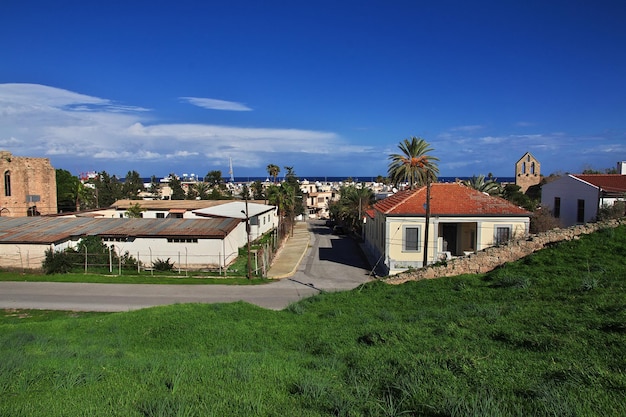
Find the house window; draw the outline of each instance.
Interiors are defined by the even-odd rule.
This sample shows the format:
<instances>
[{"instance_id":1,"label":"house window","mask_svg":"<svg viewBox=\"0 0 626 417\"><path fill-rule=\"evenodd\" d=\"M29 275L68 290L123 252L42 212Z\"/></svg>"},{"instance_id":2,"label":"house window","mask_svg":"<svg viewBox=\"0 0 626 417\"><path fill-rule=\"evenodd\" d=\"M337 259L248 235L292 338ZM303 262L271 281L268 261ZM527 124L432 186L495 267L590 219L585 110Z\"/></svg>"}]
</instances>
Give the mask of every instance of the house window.
<instances>
[{"instance_id":1,"label":"house window","mask_svg":"<svg viewBox=\"0 0 626 417\"><path fill-rule=\"evenodd\" d=\"M404 230L403 247L403 251L419 251L419 237L420 227L405 227Z\"/></svg>"},{"instance_id":2,"label":"house window","mask_svg":"<svg viewBox=\"0 0 626 417\"><path fill-rule=\"evenodd\" d=\"M196 238L167 238L168 243L198 243L198 239Z\"/></svg>"},{"instance_id":3,"label":"house window","mask_svg":"<svg viewBox=\"0 0 626 417\"><path fill-rule=\"evenodd\" d=\"M161 218L161 219L165 218L165 213L156 213L156 218Z\"/></svg>"},{"instance_id":4,"label":"house window","mask_svg":"<svg viewBox=\"0 0 626 417\"><path fill-rule=\"evenodd\" d=\"M10 172L8 171L7 170L4 174L5 195L6 196L11 196L11 183Z\"/></svg>"},{"instance_id":5,"label":"house window","mask_svg":"<svg viewBox=\"0 0 626 417\"><path fill-rule=\"evenodd\" d=\"M495 244L498 245L503 244L507 242L511 239L511 227L509 226L497 226L495 232Z\"/></svg>"},{"instance_id":6,"label":"house window","mask_svg":"<svg viewBox=\"0 0 626 417\"><path fill-rule=\"evenodd\" d=\"M526 162L523 162L522 165L522 173L526 173Z\"/></svg>"},{"instance_id":7,"label":"house window","mask_svg":"<svg viewBox=\"0 0 626 417\"><path fill-rule=\"evenodd\" d=\"M583 199L578 199L577 204L577 222L580 223L584 223L585 221L585 200Z\"/></svg>"},{"instance_id":8,"label":"house window","mask_svg":"<svg viewBox=\"0 0 626 417\"><path fill-rule=\"evenodd\" d=\"M555 197L554 199L554 203L553 216L556 218L560 218L560 209L561 201L560 197Z\"/></svg>"},{"instance_id":9,"label":"house window","mask_svg":"<svg viewBox=\"0 0 626 417\"><path fill-rule=\"evenodd\" d=\"M532 162L530 168L530 173L534 175L535 173L535 164L536 163Z\"/></svg>"}]
</instances>

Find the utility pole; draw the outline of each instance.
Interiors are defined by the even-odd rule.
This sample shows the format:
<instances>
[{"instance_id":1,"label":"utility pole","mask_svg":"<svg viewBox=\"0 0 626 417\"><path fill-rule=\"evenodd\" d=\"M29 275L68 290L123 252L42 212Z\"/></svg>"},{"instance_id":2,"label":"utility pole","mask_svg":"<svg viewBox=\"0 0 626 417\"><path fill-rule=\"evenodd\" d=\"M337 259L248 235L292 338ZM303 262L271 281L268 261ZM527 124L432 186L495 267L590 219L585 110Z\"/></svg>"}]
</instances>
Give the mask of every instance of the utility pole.
<instances>
[{"instance_id":1,"label":"utility pole","mask_svg":"<svg viewBox=\"0 0 626 417\"><path fill-rule=\"evenodd\" d=\"M429 231L430 209L430 173L428 170L426 173L426 178L427 182L426 187L426 191L425 214L425 225L424 242L423 263L423 267L427 266L428 260L428 247Z\"/></svg>"},{"instance_id":2,"label":"utility pole","mask_svg":"<svg viewBox=\"0 0 626 417\"><path fill-rule=\"evenodd\" d=\"M251 256L250 233L250 226L248 210L248 197L249 196L245 195L245 212L242 212L245 214L246 220L247 247L247 275L248 279L252 279L251 268Z\"/></svg>"}]
</instances>

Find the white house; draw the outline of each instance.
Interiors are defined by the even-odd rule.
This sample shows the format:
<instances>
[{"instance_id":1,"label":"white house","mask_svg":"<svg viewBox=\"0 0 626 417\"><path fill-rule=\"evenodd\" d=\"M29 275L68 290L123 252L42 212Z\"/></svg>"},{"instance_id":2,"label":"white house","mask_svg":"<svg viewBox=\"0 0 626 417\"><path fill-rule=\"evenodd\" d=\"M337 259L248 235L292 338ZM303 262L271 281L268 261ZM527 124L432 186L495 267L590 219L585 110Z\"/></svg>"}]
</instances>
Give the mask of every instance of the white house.
<instances>
[{"instance_id":1,"label":"white house","mask_svg":"<svg viewBox=\"0 0 626 417\"><path fill-rule=\"evenodd\" d=\"M430 186L430 213L428 225L428 240L426 241L426 219L427 191L426 187L398 192L392 196L377 202L364 218L364 233L365 247L376 260L385 274L395 274L411 267L420 269L423 265L425 251L428 264L456 256L461 256L526 235L529 229L530 213L523 209L501 198L491 196L458 183L435 183Z\"/></svg>"},{"instance_id":2,"label":"white house","mask_svg":"<svg viewBox=\"0 0 626 417\"><path fill-rule=\"evenodd\" d=\"M222 267L229 265L237 257L239 248L244 246L247 240L244 222L239 219L225 218L201 219L131 219L52 217L39 216L35 217L14 218L0 217L0 267L10 267L28 269L40 268L47 249L58 251L68 247L76 247L81 238L87 236L99 236L106 245L114 247L118 255L127 252L145 265L149 265L157 259L171 259L178 267L192 269Z\"/></svg>"},{"instance_id":3,"label":"white house","mask_svg":"<svg viewBox=\"0 0 626 417\"><path fill-rule=\"evenodd\" d=\"M218 205L201 209L193 210L192 214L199 218L229 218L238 219L245 222L247 216L249 218L250 232L250 238L254 240L269 232L278 226L278 214L276 206L262 204L242 201L233 201L226 204Z\"/></svg>"},{"instance_id":4,"label":"white house","mask_svg":"<svg viewBox=\"0 0 626 417\"><path fill-rule=\"evenodd\" d=\"M558 219L563 227L594 221L597 219L599 209L604 205L609 206L613 205L615 201L626 199L626 174L569 174L542 186L542 192L541 205L550 209L554 217Z\"/></svg>"}]
</instances>

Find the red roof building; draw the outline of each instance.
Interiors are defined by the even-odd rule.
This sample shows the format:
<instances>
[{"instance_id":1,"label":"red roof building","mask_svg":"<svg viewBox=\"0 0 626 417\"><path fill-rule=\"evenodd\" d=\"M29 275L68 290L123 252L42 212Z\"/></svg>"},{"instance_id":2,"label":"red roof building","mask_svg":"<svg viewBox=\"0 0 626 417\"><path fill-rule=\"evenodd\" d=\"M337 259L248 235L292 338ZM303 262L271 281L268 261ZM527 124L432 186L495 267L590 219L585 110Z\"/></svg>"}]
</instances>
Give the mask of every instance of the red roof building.
<instances>
[{"instance_id":1,"label":"red roof building","mask_svg":"<svg viewBox=\"0 0 626 417\"><path fill-rule=\"evenodd\" d=\"M551 210L554 217L560 220L561 225L565 227L573 225L596 221L600 208L612 206L618 201L626 199L626 175L616 174L569 174L542 186L542 194L541 205Z\"/></svg>"},{"instance_id":2,"label":"red roof building","mask_svg":"<svg viewBox=\"0 0 626 417\"><path fill-rule=\"evenodd\" d=\"M413 190L401 191L375 204L372 210L366 212L364 231L365 246L385 274L395 273L411 268L418 268L424 266L424 253L426 253L427 264L457 256L463 256L496 244L527 235L531 213L499 197L494 197L458 183L435 183L430 186L430 215L428 221L428 233L426 234L426 221L427 191L426 187Z\"/></svg>"}]
</instances>

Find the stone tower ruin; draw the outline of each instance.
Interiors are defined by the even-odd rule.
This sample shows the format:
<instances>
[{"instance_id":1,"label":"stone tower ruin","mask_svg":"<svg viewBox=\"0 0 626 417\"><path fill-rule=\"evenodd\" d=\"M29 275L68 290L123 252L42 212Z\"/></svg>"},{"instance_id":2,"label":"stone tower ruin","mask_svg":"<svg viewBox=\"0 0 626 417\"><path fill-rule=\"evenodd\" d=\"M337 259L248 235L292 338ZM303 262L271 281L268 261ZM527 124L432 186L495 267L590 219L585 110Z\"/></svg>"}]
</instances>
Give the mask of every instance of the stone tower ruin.
<instances>
[{"instance_id":1,"label":"stone tower ruin","mask_svg":"<svg viewBox=\"0 0 626 417\"><path fill-rule=\"evenodd\" d=\"M53 214L57 213L57 205L56 172L48 158L17 157L6 151L0 151L0 171L3 187L0 191L0 216L21 217Z\"/></svg>"}]
</instances>

